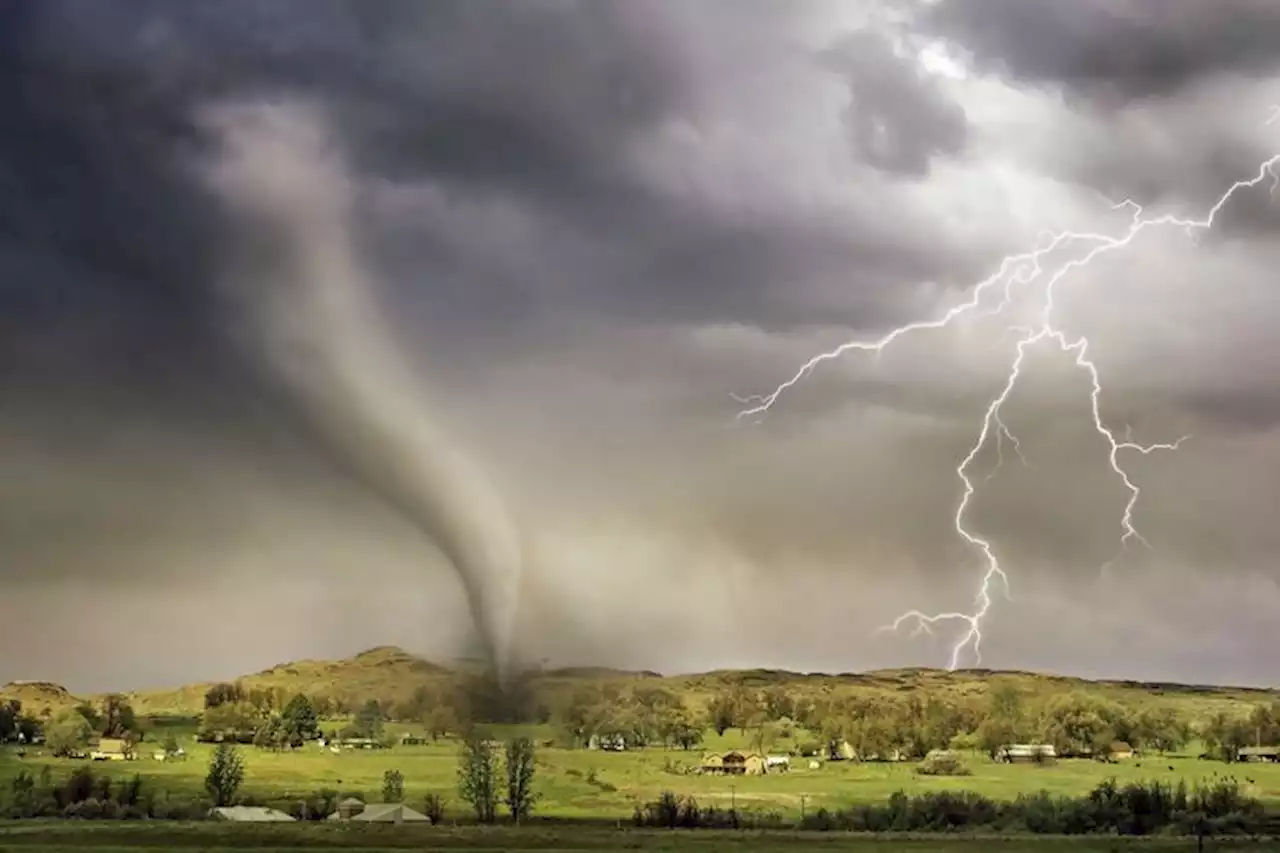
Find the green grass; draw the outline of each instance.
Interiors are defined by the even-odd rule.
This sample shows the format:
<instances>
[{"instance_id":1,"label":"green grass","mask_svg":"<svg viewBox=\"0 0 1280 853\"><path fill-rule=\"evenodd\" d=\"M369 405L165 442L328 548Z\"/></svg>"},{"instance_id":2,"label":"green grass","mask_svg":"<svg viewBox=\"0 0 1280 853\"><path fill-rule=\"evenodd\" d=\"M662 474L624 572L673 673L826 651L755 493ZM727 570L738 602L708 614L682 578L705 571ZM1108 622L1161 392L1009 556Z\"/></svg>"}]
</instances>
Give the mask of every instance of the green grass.
<instances>
[{"instance_id":1,"label":"green grass","mask_svg":"<svg viewBox=\"0 0 1280 853\"><path fill-rule=\"evenodd\" d=\"M970 790L1001 801L1041 790L1063 795L1083 795L1103 779L1185 781L1190 785L1219 776L1235 776L1247 793L1273 806L1280 803L1280 764L1228 765L1185 757L1150 757L1107 765L1088 760L1061 761L1049 766L995 764L982 755L966 757L972 776L930 777L916 775L912 764L825 763L820 770L809 770L807 759L794 759L792 772L758 777L716 777L672 772L695 766L702 753L657 748L621 753L541 748L537 757L538 814L546 817L629 821L635 805L653 800L664 790L695 796L700 804L760 811L777 811L793 819L802 811L882 801L895 791ZM460 816L462 807L456 795L457 743L445 740L437 744L370 751L354 750L335 755L311 745L296 752L277 753L241 746L248 775L242 792L264 802L285 806L324 787L378 799L384 771L397 768L404 776L406 803L420 808L426 793L441 794L450 816ZM199 799L211 747L182 739L190 758L179 763L153 760L154 744L144 743L139 761L93 763L94 772L124 779L140 773L150 785L177 800ZM9 779L24 768L38 776L42 766L51 765L55 778L65 777L79 762L29 755L23 760L0 750L0 789L7 789ZM733 735L709 740L705 748L719 750L741 745Z\"/></svg>"},{"instance_id":2,"label":"green grass","mask_svg":"<svg viewBox=\"0 0 1280 853\"><path fill-rule=\"evenodd\" d=\"M462 850L616 851L620 850L709 852L716 851L747 851L751 853L786 850L849 851L855 853L1105 853L1148 850L1152 853L1181 853L1197 849L1194 839L1156 839L963 836L955 837L862 836L845 834L773 832L608 830L579 828L447 828L376 826L274 825L184 824L38 822L0 826L0 850L76 851L90 849L103 853L184 849L210 851L274 850ZM1273 850L1273 842L1238 839L1207 842L1206 850Z\"/></svg>"}]
</instances>

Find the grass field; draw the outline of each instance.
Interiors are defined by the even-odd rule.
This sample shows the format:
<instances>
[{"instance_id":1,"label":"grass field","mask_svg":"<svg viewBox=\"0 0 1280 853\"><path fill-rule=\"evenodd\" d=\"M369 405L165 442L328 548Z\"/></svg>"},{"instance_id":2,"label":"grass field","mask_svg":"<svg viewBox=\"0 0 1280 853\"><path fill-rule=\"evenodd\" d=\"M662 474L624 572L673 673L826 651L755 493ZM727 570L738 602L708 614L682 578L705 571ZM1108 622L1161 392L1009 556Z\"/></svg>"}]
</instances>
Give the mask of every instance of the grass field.
<instances>
[{"instance_id":1,"label":"grass field","mask_svg":"<svg viewBox=\"0 0 1280 853\"><path fill-rule=\"evenodd\" d=\"M660 851L769 853L773 851L848 851L852 853L1119 853L1123 851L1149 851L1153 853L1188 853L1197 849L1194 839L1068 838L1006 838L987 836L937 837L882 837L818 833L708 831L680 832L587 829L394 827L390 826L341 827L305 824L258 826L218 824L73 823L55 822L0 826L0 850L82 851L93 850L102 853L166 850L233 851L246 850L334 850L387 851L391 850L552 851ZM1275 850L1275 841L1243 839L1207 840L1205 850Z\"/></svg>"},{"instance_id":2,"label":"grass field","mask_svg":"<svg viewBox=\"0 0 1280 853\"><path fill-rule=\"evenodd\" d=\"M1271 805L1280 804L1280 764L1232 765L1177 756L1148 758L1105 764L1089 760L1062 761L1050 766L996 764L980 754L966 757L973 775L958 777L927 777L914 774L912 764L832 762L810 771L806 759L797 759L791 772L753 777L715 777L682 773L696 763L702 753L656 748L621 753L543 748L538 752L538 814L545 817L629 820L635 805L655 799L663 790L692 795L702 804L756 811L777 811L792 819L802 812L884 800L895 791L970 790L1001 801L1040 790L1066 795L1083 795L1100 781L1113 776L1120 782L1144 780L1186 780L1189 785L1223 775L1234 775L1247 793ZM277 753L242 746L248 773L243 793L266 802L286 804L325 788L377 799L384 771L395 768L404 775L406 802L419 807L428 792L443 795L447 812L457 817L462 807L456 796L457 743L443 740L438 744L332 754L312 745L298 751ZM182 739L190 758L179 762L156 762L147 748L136 762L95 762L95 772L126 778L138 773L174 798L189 800L200 796L210 748L187 738ZM0 786L23 768L38 775L42 766L51 765L55 776L66 776L78 762L28 756L20 761L10 749L0 760ZM741 745L732 731L705 744L706 749L721 750ZM538 727L521 727L521 731L539 737L550 733Z\"/></svg>"}]
</instances>

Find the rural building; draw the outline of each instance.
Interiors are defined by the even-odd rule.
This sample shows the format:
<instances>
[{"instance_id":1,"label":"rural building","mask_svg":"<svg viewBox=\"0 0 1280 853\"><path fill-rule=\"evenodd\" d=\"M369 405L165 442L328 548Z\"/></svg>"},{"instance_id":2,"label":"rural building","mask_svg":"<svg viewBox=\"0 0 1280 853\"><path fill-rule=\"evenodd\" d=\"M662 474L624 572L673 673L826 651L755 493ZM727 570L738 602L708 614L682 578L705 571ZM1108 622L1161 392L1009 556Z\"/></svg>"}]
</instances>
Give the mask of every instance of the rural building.
<instances>
[{"instance_id":1,"label":"rural building","mask_svg":"<svg viewBox=\"0 0 1280 853\"><path fill-rule=\"evenodd\" d=\"M232 806L234 807L218 807L211 810L209 815L211 819L238 822L293 822L295 818L279 810L262 807Z\"/></svg>"},{"instance_id":2,"label":"rural building","mask_svg":"<svg viewBox=\"0 0 1280 853\"><path fill-rule=\"evenodd\" d=\"M378 740L370 738L348 738L339 741L340 747L347 749L376 749L383 748L383 744Z\"/></svg>"},{"instance_id":3,"label":"rural building","mask_svg":"<svg viewBox=\"0 0 1280 853\"><path fill-rule=\"evenodd\" d=\"M1011 744L999 748L996 752L994 759L997 763L1034 763L1047 760L1051 760L1057 757L1056 751L1052 745L1036 744Z\"/></svg>"},{"instance_id":4,"label":"rural building","mask_svg":"<svg viewBox=\"0 0 1280 853\"><path fill-rule=\"evenodd\" d=\"M709 774L722 775L763 775L768 771L767 763L764 757L755 753L743 753L735 751L731 751L723 754L705 756L700 766L700 772Z\"/></svg>"},{"instance_id":5,"label":"rural building","mask_svg":"<svg viewBox=\"0 0 1280 853\"><path fill-rule=\"evenodd\" d=\"M112 738L102 738L97 745L90 751L90 758L95 761L110 760L130 760L134 758L134 754L132 746L122 739Z\"/></svg>"},{"instance_id":6,"label":"rural building","mask_svg":"<svg viewBox=\"0 0 1280 853\"><path fill-rule=\"evenodd\" d=\"M1127 759L1132 758L1137 754L1135 749L1129 743L1122 741L1113 741L1109 747L1109 756L1115 759Z\"/></svg>"},{"instance_id":7,"label":"rural building","mask_svg":"<svg viewBox=\"0 0 1280 853\"><path fill-rule=\"evenodd\" d=\"M348 820L362 812L365 808L365 803L358 799L351 797L340 801L337 805L337 810L328 817L329 820Z\"/></svg>"},{"instance_id":8,"label":"rural building","mask_svg":"<svg viewBox=\"0 0 1280 853\"><path fill-rule=\"evenodd\" d=\"M349 798L338 803L337 811L329 815L326 820L377 823L431 822L428 817L400 803L380 803L366 804L356 798Z\"/></svg>"},{"instance_id":9,"label":"rural building","mask_svg":"<svg viewBox=\"0 0 1280 853\"><path fill-rule=\"evenodd\" d=\"M427 737L405 733L400 738L400 745L405 746L415 746L424 745L428 742Z\"/></svg>"},{"instance_id":10,"label":"rural building","mask_svg":"<svg viewBox=\"0 0 1280 853\"><path fill-rule=\"evenodd\" d=\"M766 772L787 772L790 768L790 760L788 756L768 756L766 759Z\"/></svg>"},{"instance_id":11,"label":"rural building","mask_svg":"<svg viewBox=\"0 0 1280 853\"><path fill-rule=\"evenodd\" d=\"M1280 761L1280 746L1257 746L1253 747L1246 747L1239 750L1239 760L1249 762L1275 762Z\"/></svg>"}]
</instances>

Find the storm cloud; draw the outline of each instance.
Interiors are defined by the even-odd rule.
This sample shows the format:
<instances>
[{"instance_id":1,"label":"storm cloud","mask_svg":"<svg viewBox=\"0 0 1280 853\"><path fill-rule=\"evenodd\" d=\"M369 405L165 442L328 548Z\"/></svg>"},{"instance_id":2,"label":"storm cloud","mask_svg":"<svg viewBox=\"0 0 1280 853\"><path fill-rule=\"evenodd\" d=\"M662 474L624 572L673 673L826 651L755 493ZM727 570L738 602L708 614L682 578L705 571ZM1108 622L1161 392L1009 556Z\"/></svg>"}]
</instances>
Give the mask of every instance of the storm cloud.
<instances>
[{"instance_id":1,"label":"storm cloud","mask_svg":"<svg viewBox=\"0 0 1280 853\"><path fill-rule=\"evenodd\" d=\"M958 610L970 603L982 563L953 528L961 462L1007 375L1016 333L1037 304L903 337L878 357L854 353L818 367L759 421L737 421L735 395L768 393L818 351L941 314L1047 228L1122 232L1132 211L1110 207L1126 196L1155 212L1197 216L1280 147L1270 115L1269 3L1229 2L1211 19L1188 3L1017 3L890 3L873 12L843 2L401 2L394 0L199 3L42 1L0 4L0 409L6 476L0 480L0 643L45 633L49 640L0 665L0 677L51 677L80 690L176 683L393 642L442 658L475 650L475 627L445 543L427 541L392 501L334 462L297 423L244 345L248 320L222 284L246 245L199 168L217 149L200 118L218 104L308 105L344 154L350 252L385 323L383 344L404 358L441 434L490 479L522 542L516 639L527 658L676 670L752 664L840 670L946 662L949 639L874 633L903 609ZM1140 442L1192 437L1175 453L1122 457L1142 494L1133 520L1151 545L1119 549L1126 492L1089 417L1089 379L1052 346L1035 349L1003 415L1026 459L992 444L975 459L971 526L993 542L1012 579L1012 601L997 597L984 642L984 665L1127 677L1268 682L1277 598L1274 465L1279 465L1274 215L1265 185L1232 200L1213 235L1158 229L1061 282L1056 318L1073 335L1086 335L1103 380L1102 417ZM106 635L148 651L146 669L83 659L83 644ZM253 251L282 262L291 248L263 228ZM177 626L199 624L210 641L183 648L168 642Z\"/></svg>"}]
</instances>

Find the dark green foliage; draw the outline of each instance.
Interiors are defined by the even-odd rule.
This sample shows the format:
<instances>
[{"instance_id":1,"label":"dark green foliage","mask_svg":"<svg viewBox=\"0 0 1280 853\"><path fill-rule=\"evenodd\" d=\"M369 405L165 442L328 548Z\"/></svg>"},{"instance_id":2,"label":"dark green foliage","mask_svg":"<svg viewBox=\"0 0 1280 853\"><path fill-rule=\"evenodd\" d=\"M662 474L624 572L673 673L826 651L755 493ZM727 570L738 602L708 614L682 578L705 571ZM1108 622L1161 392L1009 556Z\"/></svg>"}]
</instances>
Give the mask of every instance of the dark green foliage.
<instances>
[{"instance_id":1,"label":"dark green foliage","mask_svg":"<svg viewBox=\"0 0 1280 853\"><path fill-rule=\"evenodd\" d=\"M236 795L245 778L245 771L243 759L238 750L232 745L224 743L216 747L210 760L208 772L205 781L205 788L215 806L227 806L233 803Z\"/></svg>"},{"instance_id":2,"label":"dark green foliage","mask_svg":"<svg viewBox=\"0 0 1280 853\"><path fill-rule=\"evenodd\" d=\"M493 743L473 733L462 744L458 767L459 793L464 802L468 803L474 810L478 823L494 823L499 799L498 786L498 757Z\"/></svg>"},{"instance_id":3,"label":"dark green foliage","mask_svg":"<svg viewBox=\"0 0 1280 853\"><path fill-rule=\"evenodd\" d=\"M389 769L383 774L382 801L386 803L396 803L403 802L404 794L404 776L399 770Z\"/></svg>"},{"instance_id":4,"label":"dark green foliage","mask_svg":"<svg viewBox=\"0 0 1280 853\"><path fill-rule=\"evenodd\" d=\"M284 732L290 744L299 744L304 741L316 739L319 735L318 714L310 699L302 694L297 694L289 702L281 714L280 720Z\"/></svg>"},{"instance_id":5,"label":"dark green foliage","mask_svg":"<svg viewBox=\"0 0 1280 853\"><path fill-rule=\"evenodd\" d=\"M444 812L443 798L439 794L431 793L426 795L424 799L423 814L430 819L433 825L440 825L443 820Z\"/></svg>"},{"instance_id":6,"label":"dark green foliage","mask_svg":"<svg viewBox=\"0 0 1280 853\"><path fill-rule=\"evenodd\" d=\"M890 832L949 832L967 828L1004 832L1022 831L1040 834L1080 835L1097 833L1136 836L1165 832L1200 834L1258 833L1265 829L1266 816L1258 802L1244 795L1236 781L1226 778L1188 792L1184 784L1174 787L1159 782L1119 785L1106 780L1084 797L1057 797L1044 792L1001 803L971 792L928 792L912 796L899 791L882 804L868 804L835 811L822 808L805 816L798 828L819 831ZM635 825L652 827L719 828L728 827L765 828L769 821L762 815L700 808L694 799L664 792L658 799L635 809Z\"/></svg>"},{"instance_id":7,"label":"dark green foliage","mask_svg":"<svg viewBox=\"0 0 1280 853\"><path fill-rule=\"evenodd\" d=\"M535 756L533 742L528 738L521 737L508 741L505 748L505 763L507 778L506 804L513 819L518 823L529 816L537 797L532 788L535 771Z\"/></svg>"},{"instance_id":8,"label":"dark green foliage","mask_svg":"<svg viewBox=\"0 0 1280 853\"><path fill-rule=\"evenodd\" d=\"M226 704L233 704L245 701L246 695L241 685L237 683L220 683L214 685L206 692L204 703L206 709L211 709Z\"/></svg>"}]
</instances>

